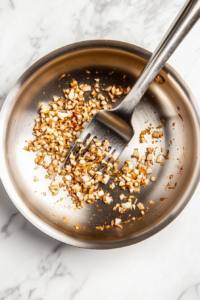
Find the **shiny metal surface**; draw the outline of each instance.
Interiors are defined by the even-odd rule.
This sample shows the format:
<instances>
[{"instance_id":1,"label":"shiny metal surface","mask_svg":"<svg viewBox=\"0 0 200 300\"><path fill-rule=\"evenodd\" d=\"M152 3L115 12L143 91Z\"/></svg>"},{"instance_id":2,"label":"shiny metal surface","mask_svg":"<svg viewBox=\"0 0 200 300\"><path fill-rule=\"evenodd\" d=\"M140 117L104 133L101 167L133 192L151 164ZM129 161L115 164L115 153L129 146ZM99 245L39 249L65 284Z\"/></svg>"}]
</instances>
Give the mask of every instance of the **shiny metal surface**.
<instances>
[{"instance_id":1,"label":"shiny metal surface","mask_svg":"<svg viewBox=\"0 0 200 300\"><path fill-rule=\"evenodd\" d=\"M179 214L189 201L199 181L200 175L200 114L193 96L186 84L176 72L167 63L160 73L165 80L165 84L152 83L139 104L135 109L133 126L135 130L134 137L120 157L121 163L133 153L133 148L139 148L140 152L145 150L149 143L145 144L139 144L139 134L150 122L156 127L161 123L161 119L165 119L164 128L164 138L158 145L169 151L169 158L164 167L154 163L153 169L154 175L158 177L156 183L151 182L148 186L142 189L138 197L146 206L151 198L157 203L145 216L143 220L125 224L125 229L113 228L103 231L96 231L94 227L110 220L119 214L112 210L112 205L106 205L99 201L91 205L86 205L84 209L73 211L67 208L71 201L66 198L60 202L55 202L64 195L59 193L59 197L52 197L48 191L46 197L40 193L47 191L48 181L44 177L46 172L42 169L34 170L34 160L35 154L24 151L25 141L33 138L32 131L34 120L38 113L38 101L48 102L53 95L62 95L62 89L67 87L71 79L75 78L80 82L86 82L85 68L91 70L90 79L86 81L93 85L97 70L101 83L121 85L125 87L134 83L146 64L150 57L151 53L133 45L115 41L95 40L77 43L61 48L45 56L28 69L20 78L6 99L0 115L0 149L1 177L4 185L11 199L25 217L37 227L51 236L66 243L80 247L100 249L106 249L127 246L141 241L153 235L169 224ZM164 190L171 174L175 175L172 182L178 184L174 190ZM114 203L118 203L118 194L122 191L113 189L112 193ZM70 73L70 77L66 76L61 82L57 80L62 73ZM122 72L127 73L127 80L123 84L122 77ZM110 77L107 73L115 67L115 71ZM73 225L81 225L81 230L75 230ZM34 175L40 179L38 183L33 182ZM139 211L131 214L140 217ZM63 220L64 215L68 218L67 222ZM128 219L126 215L122 216L123 220ZM166 197L164 201L159 200ZM98 212L98 208L103 210ZM175 122L175 126L171 125Z\"/></svg>"},{"instance_id":2,"label":"shiny metal surface","mask_svg":"<svg viewBox=\"0 0 200 300\"><path fill-rule=\"evenodd\" d=\"M134 135L134 128L132 122L134 110L136 106L150 85L174 51L199 19L200 15L200 0L188 0L183 7L156 49L151 56L148 62L135 83L132 89L119 106L110 110L106 110L97 112L80 136L79 140L84 143L88 137L91 141L95 136L100 143L108 139L110 148L109 154L116 160L123 151ZM65 167L69 160L71 152L75 153L80 142L74 144L74 146L68 155L63 166ZM98 166L103 171L107 167L102 165Z\"/></svg>"}]
</instances>

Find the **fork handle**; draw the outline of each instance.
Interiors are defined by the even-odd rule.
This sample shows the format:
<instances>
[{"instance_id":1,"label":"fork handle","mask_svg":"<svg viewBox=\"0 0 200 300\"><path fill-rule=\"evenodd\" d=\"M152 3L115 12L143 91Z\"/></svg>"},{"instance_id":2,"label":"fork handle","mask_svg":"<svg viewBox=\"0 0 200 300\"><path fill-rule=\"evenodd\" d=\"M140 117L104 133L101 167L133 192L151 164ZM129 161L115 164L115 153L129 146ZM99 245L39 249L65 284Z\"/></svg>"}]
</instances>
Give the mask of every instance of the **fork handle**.
<instances>
[{"instance_id":1,"label":"fork handle","mask_svg":"<svg viewBox=\"0 0 200 300\"><path fill-rule=\"evenodd\" d=\"M121 118L122 117L131 120L134 109L150 85L171 55L191 29L200 17L200 0L188 0L183 7L179 13L169 29L151 56L146 66L140 75L132 89L122 103L117 108Z\"/></svg>"}]
</instances>

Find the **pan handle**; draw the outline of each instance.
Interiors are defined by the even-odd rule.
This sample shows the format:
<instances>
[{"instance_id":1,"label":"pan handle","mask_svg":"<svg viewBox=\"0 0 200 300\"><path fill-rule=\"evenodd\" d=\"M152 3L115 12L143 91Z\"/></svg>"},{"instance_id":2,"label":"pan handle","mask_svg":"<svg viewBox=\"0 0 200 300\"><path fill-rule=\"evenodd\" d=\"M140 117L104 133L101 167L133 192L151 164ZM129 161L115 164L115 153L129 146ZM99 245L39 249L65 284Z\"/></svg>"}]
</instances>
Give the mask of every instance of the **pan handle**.
<instances>
[{"instance_id":1,"label":"pan handle","mask_svg":"<svg viewBox=\"0 0 200 300\"><path fill-rule=\"evenodd\" d=\"M181 42L192 28L197 21L200 17L200 0L188 0L183 7L179 13L169 29L159 44L154 52L151 56L146 66L140 75L132 89L121 104L117 108L119 114L124 115L130 119L132 118L132 114L136 105L137 105L149 86L155 78L166 62Z\"/></svg>"}]
</instances>

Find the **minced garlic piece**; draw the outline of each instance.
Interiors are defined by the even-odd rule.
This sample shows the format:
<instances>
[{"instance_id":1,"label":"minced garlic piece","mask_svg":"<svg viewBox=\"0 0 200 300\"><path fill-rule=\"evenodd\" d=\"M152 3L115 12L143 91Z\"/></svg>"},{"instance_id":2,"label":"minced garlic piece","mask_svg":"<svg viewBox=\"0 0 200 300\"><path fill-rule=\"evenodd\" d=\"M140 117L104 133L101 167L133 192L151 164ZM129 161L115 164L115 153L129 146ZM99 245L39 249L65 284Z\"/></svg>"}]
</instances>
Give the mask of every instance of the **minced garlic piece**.
<instances>
[{"instance_id":1,"label":"minced garlic piece","mask_svg":"<svg viewBox=\"0 0 200 300\"><path fill-rule=\"evenodd\" d=\"M152 200L150 200L149 203L150 206L152 206L156 204L156 202Z\"/></svg>"},{"instance_id":2,"label":"minced garlic piece","mask_svg":"<svg viewBox=\"0 0 200 300\"><path fill-rule=\"evenodd\" d=\"M38 176L34 176L34 180L32 181L37 182L40 180L36 177Z\"/></svg>"},{"instance_id":3,"label":"minced garlic piece","mask_svg":"<svg viewBox=\"0 0 200 300\"><path fill-rule=\"evenodd\" d=\"M145 207L144 206L140 201L137 205L138 209L140 210L144 210Z\"/></svg>"}]
</instances>

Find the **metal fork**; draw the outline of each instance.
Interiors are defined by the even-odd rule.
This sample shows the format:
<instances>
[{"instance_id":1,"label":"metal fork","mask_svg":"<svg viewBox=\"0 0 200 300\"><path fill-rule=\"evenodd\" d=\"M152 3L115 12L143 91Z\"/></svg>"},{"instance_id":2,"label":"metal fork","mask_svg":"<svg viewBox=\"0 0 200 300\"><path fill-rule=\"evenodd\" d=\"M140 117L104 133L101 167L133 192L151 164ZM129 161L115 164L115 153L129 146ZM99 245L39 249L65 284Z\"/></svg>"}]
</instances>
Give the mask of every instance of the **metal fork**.
<instances>
[{"instance_id":1,"label":"metal fork","mask_svg":"<svg viewBox=\"0 0 200 300\"><path fill-rule=\"evenodd\" d=\"M132 119L135 107L140 101L142 97L165 63L175 50L200 17L200 0L189 0L183 7L167 32L154 52L151 56L149 61L136 82L133 88L117 108L109 110L99 110L81 134L79 140L85 145L87 139L91 140L96 137L100 143L105 140L108 140L110 148L109 154L116 160L125 148L134 135L134 130L132 124ZM64 168L69 161L71 153L75 154L79 146L79 142L77 142L68 154L64 164ZM83 156L89 146L88 144L87 147L75 157L77 159L79 155ZM101 165L97 168L103 170Z\"/></svg>"}]
</instances>

